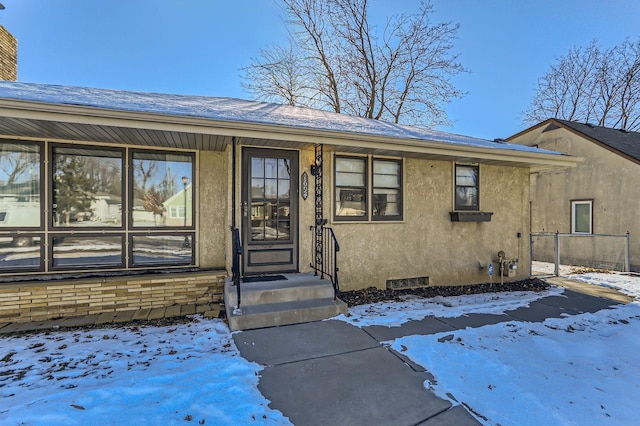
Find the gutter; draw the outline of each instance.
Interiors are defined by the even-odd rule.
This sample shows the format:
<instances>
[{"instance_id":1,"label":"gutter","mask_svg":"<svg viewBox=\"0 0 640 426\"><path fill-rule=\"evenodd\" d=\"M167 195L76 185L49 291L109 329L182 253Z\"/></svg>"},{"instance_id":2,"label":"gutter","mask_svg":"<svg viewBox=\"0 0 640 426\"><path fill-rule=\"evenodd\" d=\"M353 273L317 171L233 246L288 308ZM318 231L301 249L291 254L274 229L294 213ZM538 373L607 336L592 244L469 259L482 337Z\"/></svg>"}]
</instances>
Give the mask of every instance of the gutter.
<instances>
[{"instance_id":1,"label":"gutter","mask_svg":"<svg viewBox=\"0 0 640 426\"><path fill-rule=\"evenodd\" d=\"M0 99L0 117L6 117L90 125L110 126L172 132L194 133L243 138L269 139L311 144L322 144L383 151L390 151L460 158L471 157L475 159L521 163L525 165L538 165L548 167L574 167L581 159L563 154L554 154L483 147L419 139L412 139L329 130L304 128L244 121L219 120L209 118L156 114L125 110L114 110L92 107L8 99Z\"/></svg>"}]
</instances>

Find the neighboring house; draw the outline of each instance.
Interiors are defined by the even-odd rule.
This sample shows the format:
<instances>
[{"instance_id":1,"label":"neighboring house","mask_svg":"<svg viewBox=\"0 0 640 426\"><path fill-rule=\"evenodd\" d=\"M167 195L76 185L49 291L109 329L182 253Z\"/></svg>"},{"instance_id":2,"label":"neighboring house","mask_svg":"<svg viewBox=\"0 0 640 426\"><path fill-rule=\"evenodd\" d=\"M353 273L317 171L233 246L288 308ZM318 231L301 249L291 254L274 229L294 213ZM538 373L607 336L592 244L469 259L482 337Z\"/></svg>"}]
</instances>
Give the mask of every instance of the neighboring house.
<instances>
[{"instance_id":1,"label":"neighboring house","mask_svg":"<svg viewBox=\"0 0 640 426\"><path fill-rule=\"evenodd\" d=\"M244 276L269 273L309 272L317 256L314 235L324 223L333 230L339 243L340 289L345 290L410 282L439 286L489 282L488 265L497 260L500 250L512 266L502 279L514 280L528 277L529 183L530 170L574 166L577 159L560 153L298 107L234 99L131 92L38 84L0 82L0 141L3 169L19 160L38 168L43 190L30 195L39 201L43 214L18 227L0 226L0 236L17 234L36 237L33 245L21 249L4 245L0 251L0 320L50 317L211 301L220 296L220 282L232 271L232 226L236 222L243 244L241 271ZM55 215L70 211L87 211L86 203L78 194L107 190L122 184L121 219L105 223L53 220ZM166 200L167 220L154 219L162 200L156 193L173 188L175 196ZM81 278L59 284L58 275ZM165 272L151 277L139 274L153 271ZM16 283L16 276L34 279ZM493 281L501 281L496 268ZM68 187L83 189L69 193Z\"/></svg>"},{"instance_id":2,"label":"neighboring house","mask_svg":"<svg viewBox=\"0 0 640 426\"><path fill-rule=\"evenodd\" d=\"M117 223L119 224L122 218L122 201L120 196L106 193L97 193L91 204L91 220L104 223Z\"/></svg>"},{"instance_id":3,"label":"neighboring house","mask_svg":"<svg viewBox=\"0 0 640 426\"><path fill-rule=\"evenodd\" d=\"M557 119L549 119L506 139L508 142L560 152L585 159L577 167L545 171L533 172L531 179L531 211L533 232L558 232L577 236L562 239L560 248L561 262L592 267L623 267L625 238L599 236L586 238L580 237L589 234L622 235L630 231L630 270L640 270L640 158L640 133ZM546 261L553 258L553 245L550 239L540 239L533 251Z\"/></svg>"},{"instance_id":4,"label":"neighboring house","mask_svg":"<svg viewBox=\"0 0 640 426\"><path fill-rule=\"evenodd\" d=\"M163 214L166 219L166 226L182 226L191 225L191 218L193 217L192 208L192 184L189 183L165 201L163 204L164 209Z\"/></svg>"}]
</instances>

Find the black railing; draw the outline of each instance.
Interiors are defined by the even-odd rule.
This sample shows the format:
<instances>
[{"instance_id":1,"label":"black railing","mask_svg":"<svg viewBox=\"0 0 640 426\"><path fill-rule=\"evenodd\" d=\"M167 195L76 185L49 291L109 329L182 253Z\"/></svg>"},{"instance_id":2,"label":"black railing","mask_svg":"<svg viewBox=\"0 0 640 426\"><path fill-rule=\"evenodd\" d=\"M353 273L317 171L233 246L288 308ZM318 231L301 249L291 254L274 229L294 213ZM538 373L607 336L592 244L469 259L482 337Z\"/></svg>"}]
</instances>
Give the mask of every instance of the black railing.
<instances>
[{"instance_id":1,"label":"black railing","mask_svg":"<svg viewBox=\"0 0 640 426\"><path fill-rule=\"evenodd\" d=\"M242 251L242 247L239 230L236 228L232 228L233 251L232 266L232 281L234 286L236 286L237 296L237 306L233 309L239 309L241 301L241 287L240 270L240 266Z\"/></svg>"},{"instance_id":2,"label":"black railing","mask_svg":"<svg viewBox=\"0 0 640 426\"><path fill-rule=\"evenodd\" d=\"M337 297L339 293L338 264L337 254L340 250L338 242L334 232L332 228L319 225L319 229L312 226L311 229L314 233L313 256L313 261L310 265L313 269L316 275L320 274L321 278L327 277L331 280L334 290L334 297ZM316 247L322 247L322 251L317 251ZM322 238L322 242L317 240Z\"/></svg>"}]
</instances>

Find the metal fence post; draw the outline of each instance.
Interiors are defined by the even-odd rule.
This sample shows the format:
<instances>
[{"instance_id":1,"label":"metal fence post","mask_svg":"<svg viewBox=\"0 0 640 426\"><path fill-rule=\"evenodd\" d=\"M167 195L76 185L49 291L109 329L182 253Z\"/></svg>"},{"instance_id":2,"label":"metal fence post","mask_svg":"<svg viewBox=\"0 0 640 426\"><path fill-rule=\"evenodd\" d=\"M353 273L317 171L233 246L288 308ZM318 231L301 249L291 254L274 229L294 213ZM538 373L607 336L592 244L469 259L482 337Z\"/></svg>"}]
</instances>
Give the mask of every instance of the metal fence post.
<instances>
[{"instance_id":1,"label":"metal fence post","mask_svg":"<svg viewBox=\"0 0 640 426\"><path fill-rule=\"evenodd\" d=\"M630 233L628 230L626 233L626 238L624 264L624 272L630 272Z\"/></svg>"},{"instance_id":2,"label":"metal fence post","mask_svg":"<svg viewBox=\"0 0 640 426\"><path fill-rule=\"evenodd\" d=\"M560 241L559 235L559 231L556 231L554 240L554 263L555 268L554 270L555 276L559 276L560 253L560 249L559 245Z\"/></svg>"},{"instance_id":3,"label":"metal fence post","mask_svg":"<svg viewBox=\"0 0 640 426\"><path fill-rule=\"evenodd\" d=\"M533 235L534 234L530 233L530 243L529 270L529 276L532 277L533 275L533 246L534 244Z\"/></svg>"}]
</instances>

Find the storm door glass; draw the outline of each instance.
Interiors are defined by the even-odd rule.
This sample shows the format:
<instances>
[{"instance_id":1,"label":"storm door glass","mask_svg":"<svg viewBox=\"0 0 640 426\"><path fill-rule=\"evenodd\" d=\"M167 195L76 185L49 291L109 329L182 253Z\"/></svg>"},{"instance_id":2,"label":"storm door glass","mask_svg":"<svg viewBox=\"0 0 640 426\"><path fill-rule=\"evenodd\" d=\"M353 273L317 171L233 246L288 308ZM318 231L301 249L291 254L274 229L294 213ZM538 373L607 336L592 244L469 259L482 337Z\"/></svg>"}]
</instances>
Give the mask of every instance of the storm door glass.
<instances>
[{"instance_id":1,"label":"storm door glass","mask_svg":"<svg viewBox=\"0 0 640 426\"><path fill-rule=\"evenodd\" d=\"M290 167L290 160L281 158L252 157L251 162L251 241L290 240L290 233L291 184Z\"/></svg>"}]
</instances>

